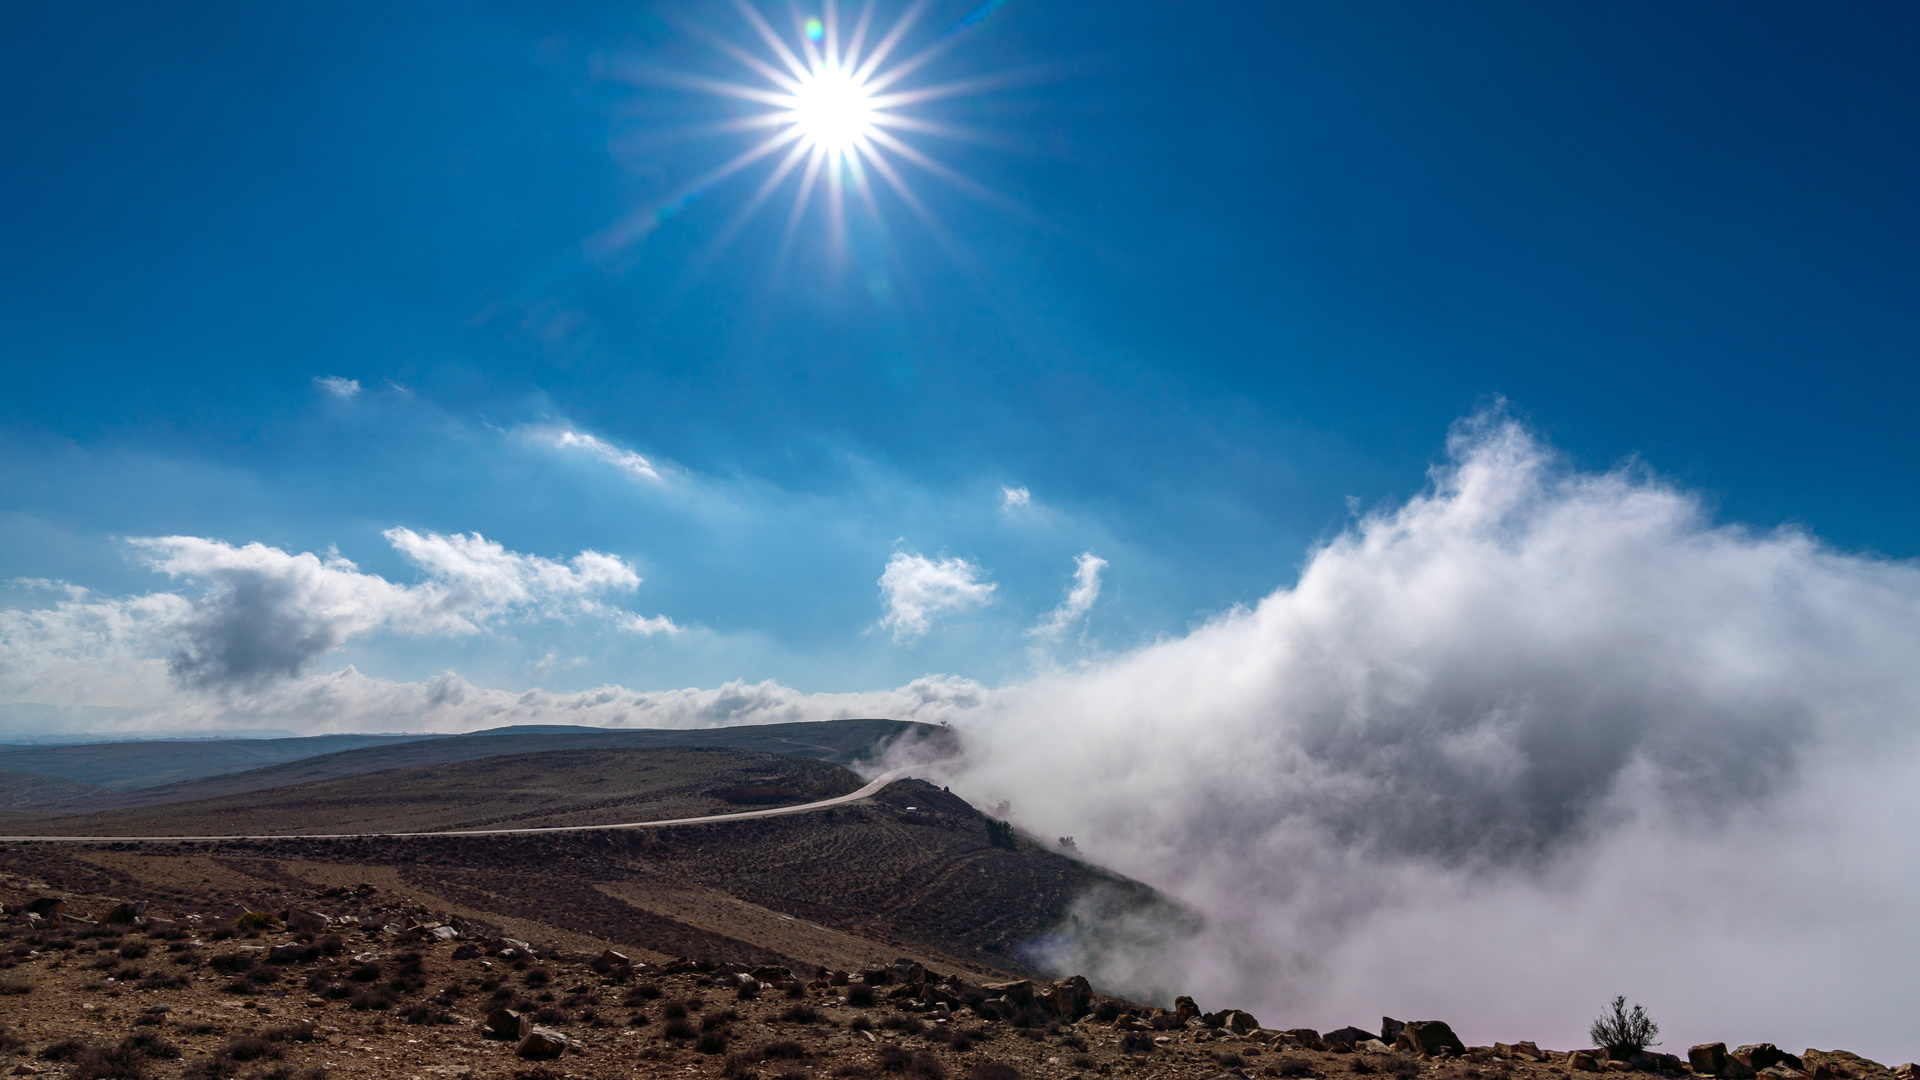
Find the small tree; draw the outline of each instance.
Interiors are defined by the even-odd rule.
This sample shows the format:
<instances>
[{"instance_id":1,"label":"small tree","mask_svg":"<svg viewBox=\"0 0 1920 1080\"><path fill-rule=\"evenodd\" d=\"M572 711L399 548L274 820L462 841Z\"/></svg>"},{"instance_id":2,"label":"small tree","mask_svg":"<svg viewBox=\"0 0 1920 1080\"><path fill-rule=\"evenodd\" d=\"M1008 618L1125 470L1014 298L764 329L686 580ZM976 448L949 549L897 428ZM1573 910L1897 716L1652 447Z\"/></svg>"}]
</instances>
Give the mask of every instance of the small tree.
<instances>
[{"instance_id":1,"label":"small tree","mask_svg":"<svg viewBox=\"0 0 1920 1080\"><path fill-rule=\"evenodd\" d=\"M1658 1025L1650 1019L1643 1007L1636 1002L1629 1011L1624 995L1615 998L1609 1007L1590 1027L1590 1038L1616 1059L1625 1058L1658 1044L1655 1039L1659 1031Z\"/></svg>"},{"instance_id":2,"label":"small tree","mask_svg":"<svg viewBox=\"0 0 1920 1080\"><path fill-rule=\"evenodd\" d=\"M990 819L985 823L990 843L1008 850L1017 850L1017 843L1013 828L1010 823L1003 821Z\"/></svg>"}]
</instances>

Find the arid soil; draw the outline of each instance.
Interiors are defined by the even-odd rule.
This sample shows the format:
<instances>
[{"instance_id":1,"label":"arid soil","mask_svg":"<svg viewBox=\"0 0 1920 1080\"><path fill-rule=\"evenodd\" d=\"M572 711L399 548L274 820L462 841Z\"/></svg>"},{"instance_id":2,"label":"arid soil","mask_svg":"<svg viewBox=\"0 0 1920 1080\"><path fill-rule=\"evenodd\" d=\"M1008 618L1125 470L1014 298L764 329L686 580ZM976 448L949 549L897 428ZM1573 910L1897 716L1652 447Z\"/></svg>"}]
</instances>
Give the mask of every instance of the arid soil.
<instances>
[{"instance_id":1,"label":"arid soil","mask_svg":"<svg viewBox=\"0 0 1920 1080\"><path fill-rule=\"evenodd\" d=\"M905 959L864 972L793 971L681 961L661 965L609 963L607 956L461 931L459 937L436 939L432 918L291 932L280 926L238 930L219 918L115 926L58 919L42 930L6 927L0 1065L16 1075L42 1074L79 1080L320 1080L323 1076L399 1078L718 1077L734 1080L899 1077L903 1080L1066 1080L1077 1077L1382 1077L1394 1080L1520 1080L1568 1075L1567 1054L1520 1058L1506 1048L1468 1048L1463 1055L1429 1056L1400 1051L1328 1052L1300 1043L1318 1034L1257 1029L1241 1033L1114 999L1090 998L1077 1019L1033 1007L1011 1016L999 1007L1023 984L979 984L926 971ZM1809 1067L1860 1080L1888 1074L1874 1062L1808 1051ZM366 902L382 892L365 886L302 896L320 906L349 894Z\"/></svg>"},{"instance_id":2,"label":"arid soil","mask_svg":"<svg viewBox=\"0 0 1920 1080\"><path fill-rule=\"evenodd\" d=\"M794 816L660 829L522 836L0 845L0 1070L58 1080L317 1080L330 1075L397 1080L712 1077L739 1080L1064 1080L1099 1077L1391 1077L1395 1080L1526 1080L1632 1068L1625 1062L1464 1046L1437 1056L1373 1045L1327 1050L1318 1033L1268 1028L1241 1012L1151 1009L1028 969L1022 946L1060 926L1087 895L1150 919L1186 916L1152 890L1005 831L959 798L922 781L901 780L868 799ZM243 833L270 821L312 828L342 813L386 829L436 822L584 820L602 812L661 817L805 799L858 783L838 766L742 751L590 750L500 757L263 792L251 808L242 800L90 815L89 833L110 818L137 832L216 819ZM1759 1080L1877 1080L1897 1074L1851 1055L1806 1053L1795 1068L1761 1070ZM499 1008L518 1011L508 1038L488 1038L482 1023ZM1639 1062L1645 1071L1692 1072L1679 1058Z\"/></svg>"}]
</instances>

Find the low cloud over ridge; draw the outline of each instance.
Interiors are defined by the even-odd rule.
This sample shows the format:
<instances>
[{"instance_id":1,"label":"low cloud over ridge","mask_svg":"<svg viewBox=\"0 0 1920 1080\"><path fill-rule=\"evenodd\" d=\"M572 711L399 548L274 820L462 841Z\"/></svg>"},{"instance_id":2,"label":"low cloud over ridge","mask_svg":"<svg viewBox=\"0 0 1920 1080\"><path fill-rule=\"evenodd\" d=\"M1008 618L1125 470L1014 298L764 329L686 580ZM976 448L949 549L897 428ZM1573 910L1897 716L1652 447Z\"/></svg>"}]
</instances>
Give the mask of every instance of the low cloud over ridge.
<instances>
[{"instance_id":1,"label":"low cloud over ridge","mask_svg":"<svg viewBox=\"0 0 1920 1080\"><path fill-rule=\"evenodd\" d=\"M979 805L1011 799L1016 820L1043 837L1070 833L1090 856L1174 892L1207 916L1201 934L1090 921L1035 953L1148 996L1193 992L1208 1009L1237 1004L1278 1026L1370 1023L1382 1013L1450 1018L1473 1041L1528 1038L1581 1046L1585 1021L1615 992L1645 1000L1674 1039L1774 1040L1894 1054L1917 983L1910 965L1920 934L1906 913L1920 883L1920 762L1914 742L1920 671L1920 570L1839 554L1798 532L1714 527L1693 497L1635 469L1577 472L1520 426L1494 415L1461 424L1428 491L1397 509L1372 515L1312 555L1297 583L1176 640L998 692L966 723L975 754L950 780Z\"/></svg>"}]
</instances>

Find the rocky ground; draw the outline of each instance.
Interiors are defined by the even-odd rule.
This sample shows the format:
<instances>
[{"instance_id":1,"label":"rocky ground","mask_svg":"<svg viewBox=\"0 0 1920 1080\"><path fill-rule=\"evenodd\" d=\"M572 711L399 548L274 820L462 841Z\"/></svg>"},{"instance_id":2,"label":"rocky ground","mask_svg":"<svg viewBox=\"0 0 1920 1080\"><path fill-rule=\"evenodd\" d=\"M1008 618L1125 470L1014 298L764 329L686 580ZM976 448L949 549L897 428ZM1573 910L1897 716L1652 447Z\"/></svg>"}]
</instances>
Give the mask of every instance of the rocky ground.
<instances>
[{"instance_id":1,"label":"rocky ground","mask_svg":"<svg viewBox=\"0 0 1920 1080\"><path fill-rule=\"evenodd\" d=\"M9 917L0 934L0 1070L70 1080L318 1080L324 1077L436 1078L721 1077L730 1080L884 1080L1051 1080L1119 1076L1184 1078L1384 1076L1381 1080L1522 1080L1580 1071L1713 1072L1730 1080L1758 1072L1769 1080L1862 1080L1915 1074L1842 1053L1785 1054L1771 1047L1697 1048L1690 1061L1659 1054L1612 1062L1603 1052L1544 1053L1531 1046L1461 1047L1444 1023L1388 1024L1384 1031L1275 1031L1232 1009L1205 1015L1185 998L1170 1012L1099 995L1081 979L995 981L935 971L905 959L855 972L720 963L683 958L651 963L608 950L571 952L564 943L523 941L458 917L408 904L367 883L282 894L289 907L273 912L144 904L113 896L26 897L16 876L4 882Z\"/></svg>"}]
</instances>

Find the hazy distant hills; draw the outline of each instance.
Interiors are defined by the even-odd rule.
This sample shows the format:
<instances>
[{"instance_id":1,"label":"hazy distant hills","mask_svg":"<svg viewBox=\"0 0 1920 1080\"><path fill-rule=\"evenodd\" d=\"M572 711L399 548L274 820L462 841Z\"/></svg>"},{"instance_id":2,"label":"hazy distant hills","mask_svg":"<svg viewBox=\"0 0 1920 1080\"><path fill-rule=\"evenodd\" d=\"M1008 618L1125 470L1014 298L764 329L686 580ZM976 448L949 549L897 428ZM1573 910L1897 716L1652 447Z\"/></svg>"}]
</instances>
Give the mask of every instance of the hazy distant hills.
<instances>
[{"instance_id":1,"label":"hazy distant hills","mask_svg":"<svg viewBox=\"0 0 1920 1080\"><path fill-rule=\"evenodd\" d=\"M68 779L116 790L142 788L233 772L364 747L412 742L441 736L344 734L280 739L227 739L102 742L0 749L0 769Z\"/></svg>"},{"instance_id":2,"label":"hazy distant hills","mask_svg":"<svg viewBox=\"0 0 1920 1080\"><path fill-rule=\"evenodd\" d=\"M549 749L340 776L218 796L36 819L31 828L42 834L144 835L281 834L449 830L595 825L712 814L813 801L850 793L861 786L860 778L840 765L793 755L714 747ZM174 786L177 791L226 779ZM263 771L284 774L285 766Z\"/></svg>"},{"instance_id":3,"label":"hazy distant hills","mask_svg":"<svg viewBox=\"0 0 1920 1080\"><path fill-rule=\"evenodd\" d=\"M521 753L569 750L699 747L754 750L844 764L865 758L902 737L944 739L944 729L918 723L879 719L848 720L704 729L604 729L570 726L518 726L452 736L390 735L333 735L291 739L116 743L22 748L0 751L0 770L71 781L92 787L62 788L18 782L19 795L0 777L0 808L38 813L83 812L222 798L244 793L397 769L416 768Z\"/></svg>"}]
</instances>

